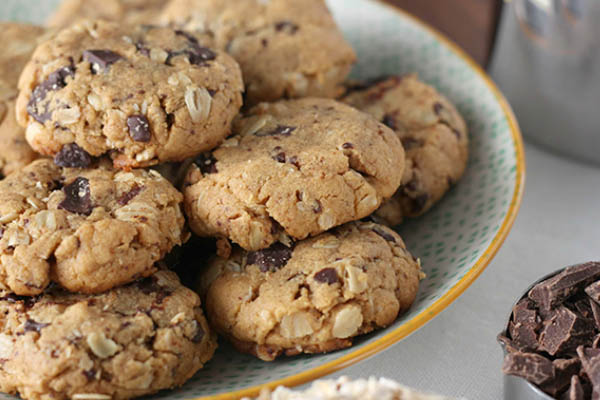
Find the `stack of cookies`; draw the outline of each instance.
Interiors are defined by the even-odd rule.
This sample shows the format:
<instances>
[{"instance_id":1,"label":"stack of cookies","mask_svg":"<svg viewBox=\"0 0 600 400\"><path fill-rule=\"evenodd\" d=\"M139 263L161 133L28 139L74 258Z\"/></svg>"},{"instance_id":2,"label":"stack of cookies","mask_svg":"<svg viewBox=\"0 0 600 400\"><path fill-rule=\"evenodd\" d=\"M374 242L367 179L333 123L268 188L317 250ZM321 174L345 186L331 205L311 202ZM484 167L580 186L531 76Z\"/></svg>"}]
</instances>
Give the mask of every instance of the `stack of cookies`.
<instances>
[{"instance_id":1,"label":"stack of cookies","mask_svg":"<svg viewBox=\"0 0 600 400\"><path fill-rule=\"evenodd\" d=\"M0 38L8 44L0 66L0 169L6 177L0 181L0 307L5 312L0 327L0 390L30 399L120 399L144 395L183 384L214 355L217 332L240 350L268 361L282 355L326 352L351 346L354 337L388 326L414 302L422 275L420 265L391 226L428 211L463 174L467 160L468 138L464 122L450 102L415 76L398 76L361 83L345 81L355 59L322 0L106 0L98 4L83 0L65 0L46 28L8 23L0 24ZM176 267L193 281L188 290L172 270L172 252L186 252L185 262ZM210 252L189 243L190 235L216 239L216 251Z\"/></svg>"}]
</instances>

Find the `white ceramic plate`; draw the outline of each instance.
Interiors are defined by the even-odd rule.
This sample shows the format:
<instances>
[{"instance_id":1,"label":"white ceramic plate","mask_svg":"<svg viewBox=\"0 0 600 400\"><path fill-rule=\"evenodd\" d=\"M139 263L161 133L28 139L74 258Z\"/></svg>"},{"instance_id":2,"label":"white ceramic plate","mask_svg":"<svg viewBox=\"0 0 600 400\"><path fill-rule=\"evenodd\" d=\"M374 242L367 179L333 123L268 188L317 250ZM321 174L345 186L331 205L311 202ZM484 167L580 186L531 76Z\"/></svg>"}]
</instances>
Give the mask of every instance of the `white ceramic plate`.
<instances>
[{"instance_id":1,"label":"white ceramic plate","mask_svg":"<svg viewBox=\"0 0 600 400\"><path fill-rule=\"evenodd\" d=\"M399 229L412 253L420 257L427 277L422 283L418 297L412 309L388 328L358 339L352 348L324 355L300 356L267 363L236 352L223 341L214 359L180 390L160 393L154 398L185 399L209 396L216 398L233 398L257 393L262 385L273 386L277 384L295 385L332 372L378 352L416 330L444 308L469 286L490 261L508 233L519 207L524 181L524 160L520 132L509 107L494 85L479 68L452 43L415 19L391 7L372 0L328 0L330 7L347 38L357 51L359 60L353 74L355 78L367 78L390 74L417 72L423 80L435 86L455 103L467 121L471 137L471 158L465 177L442 201L424 217L404 223ZM1 0L0 5L0 19L42 22L59 0Z\"/></svg>"}]
</instances>

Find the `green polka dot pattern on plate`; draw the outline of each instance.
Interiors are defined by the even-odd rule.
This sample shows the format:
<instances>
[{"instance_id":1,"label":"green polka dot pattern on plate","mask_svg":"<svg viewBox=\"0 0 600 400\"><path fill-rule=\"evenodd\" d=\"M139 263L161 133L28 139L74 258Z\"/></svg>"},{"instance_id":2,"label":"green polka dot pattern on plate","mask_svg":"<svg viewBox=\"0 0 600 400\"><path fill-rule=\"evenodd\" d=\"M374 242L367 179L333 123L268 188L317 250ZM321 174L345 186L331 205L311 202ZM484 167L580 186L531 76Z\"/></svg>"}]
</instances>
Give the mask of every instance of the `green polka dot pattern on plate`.
<instances>
[{"instance_id":1,"label":"green polka dot pattern on plate","mask_svg":"<svg viewBox=\"0 0 600 400\"><path fill-rule=\"evenodd\" d=\"M388 328L359 339L353 348L324 355L302 356L266 363L249 356L237 353L223 340L214 359L180 390L160 393L154 398L184 399L238 390L291 376L322 365L349 354L379 339L421 313L431 312L428 308L456 285L483 255L498 232L511 206L516 186L517 158L508 120L496 98L486 85L483 79L462 60L421 26L380 4L367 0L328 0L329 4L345 34L357 51L359 60L353 73L354 78L366 78L389 74L418 72L420 78L436 87L454 102L467 120L471 137L471 158L465 177L445 198L424 217L407 222L398 228L411 252L420 258L427 277L423 282L416 302L411 310ZM58 0L3 0L0 4L0 18L10 19L42 21ZM0 399L8 399L13 397L0 395Z\"/></svg>"}]
</instances>

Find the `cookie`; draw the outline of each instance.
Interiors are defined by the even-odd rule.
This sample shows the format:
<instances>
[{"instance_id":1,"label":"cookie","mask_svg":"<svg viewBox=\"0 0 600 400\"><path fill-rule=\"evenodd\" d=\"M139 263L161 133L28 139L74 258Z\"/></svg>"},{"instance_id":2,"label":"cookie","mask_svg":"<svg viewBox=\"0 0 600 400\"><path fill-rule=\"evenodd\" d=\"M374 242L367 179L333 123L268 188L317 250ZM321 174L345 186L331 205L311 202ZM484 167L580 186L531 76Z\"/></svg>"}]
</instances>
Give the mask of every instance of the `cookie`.
<instances>
[{"instance_id":1,"label":"cookie","mask_svg":"<svg viewBox=\"0 0 600 400\"><path fill-rule=\"evenodd\" d=\"M352 380L347 377L343 376L335 380L320 380L313 382L309 388L302 391L295 391L281 386L272 391L268 389L264 389L256 400L305 400L309 399L328 400L379 400L383 399L430 400L452 400L451 398L437 395L422 393L385 378L373 378ZM248 397L241 400L250 400Z\"/></svg>"},{"instance_id":2,"label":"cookie","mask_svg":"<svg viewBox=\"0 0 600 400\"><path fill-rule=\"evenodd\" d=\"M294 0L171 0L160 21L164 23L211 34L215 39L218 47L225 50L237 60L241 67L246 85L246 104L255 104L261 101L274 101L282 98L313 97L335 97L341 93L341 85L350 70L357 56L342 35L323 0L306 0L301 2Z\"/></svg>"},{"instance_id":3,"label":"cookie","mask_svg":"<svg viewBox=\"0 0 600 400\"><path fill-rule=\"evenodd\" d=\"M129 29L116 23L101 21L87 21L61 31L52 39L39 46L24 71L20 81L20 92L17 104L17 120L26 130L27 141L38 153L54 156L66 145L76 144L92 156L110 155L116 167L124 169L147 166L169 161L180 161L216 146L230 132L230 123L241 107L243 84L237 63L224 53L201 46L202 39L182 31L144 26Z\"/></svg>"},{"instance_id":4,"label":"cookie","mask_svg":"<svg viewBox=\"0 0 600 400\"><path fill-rule=\"evenodd\" d=\"M0 41L3 45L3 49L0 55L0 174L7 175L36 159L37 155L26 142L24 131L16 122L15 111L15 104L18 92L17 86L20 73L37 45L51 33L44 28L27 24L4 22L0 22Z\"/></svg>"},{"instance_id":5,"label":"cookie","mask_svg":"<svg viewBox=\"0 0 600 400\"><path fill-rule=\"evenodd\" d=\"M398 224L406 217L415 217L423 214L442 198L447 191L461 178L467 165L469 140L465 122L452 103L432 87L418 80L417 75L407 75L388 78L352 88L342 101L370 114L393 129L403 143L406 154L406 162L401 186L397 193L378 210L376 214L382 222L392 225Z\"/></svg>"},{"instance_id":6,"label":"cookie","mask_svg":"<svg viewBox=\"0 0 600 400\"><path fill-rule=\"evenodd\" d=\"M201 368L212 356L216 347L216 337L211 331L200 308L200 300L194 292L181 285L173 271L159 271L154 275L137 282L96 295L73 294L54 287L35 297L23 297L4 293L0 299L0 311L4 318L0 330L0 391L19 395L24 399L66 399L95 400L124 399L148 394L181 385Z\"/></svg>"},{"instance_id":7,"label":"cookie","mask_svg":"<svg viewBox=\"0 0 600 400\"><path fill-rule=\"evenodd\" d=\"M59 167L51 160L43 158L10 175L0 183L0 288L21 295L38 295L53 280L70 291L97 293L155 272L154 266L173 246L182 243L184 219L180 207L183 196L155 171L136 170L127 172L110 169L110 165L87 169ZM74 144L69 153L62 151L54 161L65 166L76 164L86 157Z\"/></svg>"},{"instance_id":8,"label":"cookie","mask_svg":"<svg viewBox=\"0 0 600 400\"><path fill-rule=\"evenodd\" d=\"M63 28L85 19L101 19L119 22L129 25L146 24L152 24L164 8L167 0L103 0L100 2L96 2L88 0L63 0L55 12L48 18L47 23L49 26Z\"/></svg>"},{"instance_id":9,"label":"cookie","mask_svg":"<svg viewBox=\"0 0 600 400\"><path fill-rule=\"evenodd\" d=\"M267 249L254 252L246 252L236 248L229 259L215 258L201 276L199 290L205 299L207 317L215 329L229 339L239 349L269 362L282 354L290 355L327 352L351 346L353 337L390 325L398 315L410 307L416 296L421 274L419 263L410 255L398 234L386 227L372 223L353 222L288 247L278 243Z\"/></svg>"},{"instance_id":10,"label":"cookie","mask_svg":"<svg viewBox=\"0 0 600 400\"><path fill-rule=\"evenodd\" d=\"M399 186L404 164L404 151L395 133L369 116L341 103L328 99L305 98L260 104L234 123L234 130L236 134L211 153L201 154L190 168L184 184L185 208L191 228L199 235L227 237L249 251L268 247L277 240L300 239L323 232L335 226L367 216L378 208L383 199L390 197Z\"/></svg>"}]
</instances>

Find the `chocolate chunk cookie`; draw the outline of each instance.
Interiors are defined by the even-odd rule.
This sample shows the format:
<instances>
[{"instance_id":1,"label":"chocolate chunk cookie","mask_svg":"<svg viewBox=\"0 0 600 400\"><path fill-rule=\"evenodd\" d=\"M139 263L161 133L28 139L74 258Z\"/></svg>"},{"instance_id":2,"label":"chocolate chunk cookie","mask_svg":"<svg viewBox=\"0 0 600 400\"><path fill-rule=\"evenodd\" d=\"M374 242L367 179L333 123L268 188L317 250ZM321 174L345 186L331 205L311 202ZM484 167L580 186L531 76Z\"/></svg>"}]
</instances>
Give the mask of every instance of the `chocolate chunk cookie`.
<instances>
[{"instance_id":1,"label":"chocolate chunk cookie","mask_svg":"<svg viewBox=\"0 0 600 400\"><path fill-rule=\"evenodd\" d=\"M317 353L330 351L351 346L353 337L387 326L412 304L415 298L421 276L420 266L407 251L401 238L391 229L373 223L353 222L288 247L280 243L256 252L246 252L236 248L229 259L215 258L200 278L200 292L205 298L207 316L216 330L228 338L240 350L269 361L282 354Z\"/></svg>"},{"instance_id":2,"label":"chocolate chunk cookie","mask_svg":"<svg viewBox=\"0 0 600 400\"><path fill-rule=\"evenodd\" d=\"M341 93L341 85L355 60L355 53L343 37L323 0L177 0L171 0L164 13L161 22L214 35L218 48L224 49L238 61L241 67L246 85L246 102L251 105L261 101L273 101L281 98L312 97L335 97Z\"/></svg>"},{"instance_id":3,"label":"chocolate chunk cookie","mask_svg":"<svg viewBox=\"0 0 600 400\"><path fill-rule=\"evenodd\" d=\"M200 308L200 300L195 293L181 285L174 272L160 271L154 275L137 282L96 295L73 294L54 287L35 297L22 297L12 294L0 293L0 308L3 318L0 334L0 391L18 395L25 399L123 399L150 394L159 390L180 386L205 364L212 356L216 347L216 337L211 331Z\"/></svg>"},{"instance_id":4,"label":"chocolate chunk cookie","mask_svg":"<svg viewBox=\"0 0 600 400\"><path fill-rule=\"evenodd\" d=\"M102 19L112 21L121 22L128 25L147 24L152 24L164 8L167 2L166 0L104 0L100 1L80 0L63 0L57 9L50 17L47 22L49 26L63 28L85 19Z\"/></svg>"},{"instance_id":5,"label":"chocolate chunk cookie","mask_svg":"<svg viewBox=\"0 0 600 400\"><path fill-rule=\"evenodd\" d=\"M26 165L38 157L25 140L24 129L17 124L15 114L15 104L18 93L17 85L20 73L28 61L36 46L49 35L49 31L41 27L25 24L6 22L0 22L0 41L3 45L2 51L0 55L0 174L6 175Z\"/></svg>"},{"instance_id":6,"label":"chocolate chunk cookie","mask_svg":"<svg viewBox=\"0 0 600 400\"><path fill-rule=\"evenodd\" d=\"M182 31L144 26L129 29L116 23L100 21L87 21L61 31L51 40L39 46L22 75L17 106L17 120L26 129L26 137L31 146L40 153L53 156L60 152L64 146L74 143L93 156L110 155L116 167L125 169L151 165L167 161L179 161L215 147L230 131L230 123L241 107L243 86L238 65L232 58L222 52L204 47L202 39Z\"/></svg>"},{"instance_id":7,"label":"chocolate chunk cookie","mask_svg":"<svg viewBox=\"0 0 600 400\"><path fill-rule=\"evenodd\" d=\"M69 290L88 293L97 293L155 272L154 263L159 260L174 246L182 241L184 220L180 207L183 196L155 171L135 170L131 172L112 170L109 165L86 169L59 167L51 160L39 160L5 178L0 184L0 288L22 295L37 295L53 280ZM72 147L70 152L60 153L54 161L67 167L82 166L88 161L80 148Z\"/></svg>"},{"instance_id":8,"label":"chocolate chunk cookie","mask_svg":"<svg viewBox=\"0 0 600 400\"><path fill-rule=\"evenodd\" d=\"M433 88L419 81L416 75L390 77L370 84L355 86L343 97L342 101L372 115L395 131L402 142L406 153L406 160L402 184L397 193L378 210L376 214L384 222L391 225L399 224L404 217L415 217L421 215L431 208L463 175L468 159L468 150L469 140L465 123L453 104Z\"/></svg>"},{"instance_id":9,"label":"chocolate chunk cookie","mask_svg":"<svg viewBox=\"0 0 600 400\"><path fill-rule=\"evenodd\" d=\"M404 153L400 142L394 132L367 115L334 100L308 98L260 104L234 123L234 130L236 134L211 153L205 153L198 157L189 169L184 186L185 206L191 228L199 235L227 237L247 250L256 250L268 247L277 240L300 239L323 232L335 226L365 217L377 209L383 200L391 196L399 186L404 164Z\"/></svg>"}]
</instances>

